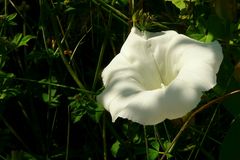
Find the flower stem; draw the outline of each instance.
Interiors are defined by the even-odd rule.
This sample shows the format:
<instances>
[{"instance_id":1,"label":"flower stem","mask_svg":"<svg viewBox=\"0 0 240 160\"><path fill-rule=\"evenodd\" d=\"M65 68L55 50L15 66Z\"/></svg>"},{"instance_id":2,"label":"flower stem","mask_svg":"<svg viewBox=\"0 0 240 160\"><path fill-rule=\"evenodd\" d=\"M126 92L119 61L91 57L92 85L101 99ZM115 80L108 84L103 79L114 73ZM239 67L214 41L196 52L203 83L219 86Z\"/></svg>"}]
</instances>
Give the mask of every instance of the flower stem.
<instances>
[{"instance_id":1,"label":"flower stem","mask_svg":"<svg viewBox=\"0 0 240 160\"><path fill-rule=\"evenodd\" d=\"M70 132L70 106L68 106L67 117L67 132L66 143L65 160L68 160L69 152L69 146Z\"/></svg>"},{"instance_id":2,"label":"flower stem","mask_svg":"<svg viewBox=\"0 0 240 160\"><path fill-rule=\"evenodd\" d=\"M187 120L183 125L178 133L173 140L170 145L167 149L162 156L160 160L163 160L166 156L168 154L172 151L177 141L185 129L186 129L190 122L193 117L195 117L195 115L204 110L208 108L213 105L213 104L218 103L222 101L228 97L232 95L240 93L240 89L238 90L236 90L232 92L226 94L211 101L192 112L192 113L188 118Z\"/></svg>"},{"instance_id":3,"label":"flower stem","mask_svg":"<svg viewBox=\"0 0 240 160\"><path fill-rule=\"evenodd\" d=\"M102 62L103 57L107 43L108 38L106 37L108 36L105 36L101 49L98 61L96 70L93 83L92 88L92 90L94 90L96 86L98 77L99 75L100 69Z\"/></svg>"},{"instance_id":4,"label":"flower stem","mask_svg":"<svg viewBox=\"0 0 240 160\"><path fill-rule=\"evenodd\" d=\"M4 5L4 15L7 16L8 10L7 11L8 0L5 0Z\"/></svg>"},{"instance_id":5,"label":"flower stem","mask_svg":"<svg viewBox=\"0 0 240 160\"><path fill-rule=\"evenodd\" d=\"M109 16L108 22L107 25L106 34L103 41L101 48L100 53L98 60L97 66L93 82L92 89L92 90L96 90L95 89L97 82L98 77L100 72L100 68L102 63L103 56L107 45L107 43L109 39L109 32L107 32L111 29L112 17L112 11L110 11ZM115 2L115 0L112 0L112 4L111 2L112 6Z\"/></svg>"},{"instance_id":6,"label":"flower stem","mask_svg":"<svg viewBox=\"0 0 240 160\"><path fill-rule=\"evenodd\" d=\"M210 122L207 127L202 139L200 143L197 151L195 155L194 159L196 159L199 152L206 137L211 125L212 125L214 119L218 110L218 109L217 107L214 111L214 112L211 118Z\"/></svg>"},{"instance_id":7,"label":"flower stem","mask_svg":"<svg viewBox=\"0 0 240 160\"><path fill-rule=\"evenodd\" d=\"M106 134L106 115L104 111L103 116L103 127L102 131L103 143L103 151L104 149L103 158L105 160L107 160L107 149Z\"/></svg>"},{"instance_id":8,"label":"flower stem","mask_svg":"<svg viewBox=\"0 0 240 160\"><path fill-rule=\"evenodd\" d=\"M64 64L70 74L80 89L85 89L84 85L81 82L78 78L76 74L73 70L67 59L65 57L63 53L63 48L60 40L58 36L59 31L58 27L58 23L56 19L56 16L55 18L53 14L51 17L51 19L53 28L55 36L56 36L56 41L59 48L59 52L63 61Z\"/></svg>"},{"instance_id":9,"label":"flower stem","mask_svg":"<svg viewBox=\"0 0 240 160\"><path fill-rule=\"evenodd\" d=\"M28 82L32 83L36 83L40 85L47 85L61 88L66 89L73 90L88 94L92 95L96 95L96 93L85 89L75 88L77 87L68 86L60 84L49 82L45 81L31 80L33 79L18 78L12 77L0 76L0 80L2 78L11 79L15 80Z\"/></svg>"},{"instance_id":10,"label":"flower stem","mask_svg":"<svg viewBox=\"0 0 240 160\"><path fill-rule=\"evenodd\" d=\"M24 141L20 136L14 129L7 121L2 115L1 113L0 115L0 119L5 125L8 129L15 137L24 147L26 150L31 151L30 149Z\"/></svg>"},{"instance_id":11,"label":"flower stem","mask_svg":"<svg viewBox=\"0 0 240 160\"><path fill-rule=\"evenodd\" d=\"M148 144L147 135L146 130L146 126L143 126L144 132L145 145L146 151L146 160L149 160L149 156L148 149L149 151L148 147L149 149Z\"/></svg>"},{"instance_id":12,"label":"flower stem","mask_svg":"<svg viewBox=\"0 0 240 160\"><path fill-rule=\"evenodd\" d=\"M106 1L100 0L92 0L92 2L96 4L97 5L98 5L111 14L113 13L113 16L117 18L118 19L124 23L122 24L124 24L128 25L127 20L128 22L129 18L121 12L115 8L105 2Z\"/></svg>"},{"instance_id":13,"label":"flower stem","mask_svg":"<svg viewBox=\"0 0 240 160\"><path fill-rule=\"evenodd\" d=\"M155 137L157 141L163 149L164 146L161 141L159 133L156 125L153 126Z\"/></svg>"}]
</instances>

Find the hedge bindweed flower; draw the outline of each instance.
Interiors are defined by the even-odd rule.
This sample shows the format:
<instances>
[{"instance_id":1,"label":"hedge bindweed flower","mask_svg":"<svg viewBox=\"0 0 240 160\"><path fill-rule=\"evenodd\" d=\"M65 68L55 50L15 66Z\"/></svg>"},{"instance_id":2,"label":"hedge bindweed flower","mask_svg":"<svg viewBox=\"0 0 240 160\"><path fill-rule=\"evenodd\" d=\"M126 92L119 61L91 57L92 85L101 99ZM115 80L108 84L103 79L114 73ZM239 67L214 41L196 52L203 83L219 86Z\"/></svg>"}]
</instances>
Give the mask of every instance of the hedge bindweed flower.
<instances>
[{"instance_id":1,"label":"hedge bindweed flower","mask_svg":"<svg viewBox=\"0 0 240 160\"><path fill-rule=\"evenodd\" d=\"M153 125L161 122L167 119L174 119L182 117L196 107L200 100L203 92L213 88L216 84L216 76L223 58L222 49L220 45L217 41L210 43L202 43L187 37L174 31L153 32L141 31L133 27L128 37L122 47L120 52L102 72L102 77L105 88L103 92L96 98L111 114L113 122L119 117L125 118L144 125Z\"/></svg>"}]
</instances>

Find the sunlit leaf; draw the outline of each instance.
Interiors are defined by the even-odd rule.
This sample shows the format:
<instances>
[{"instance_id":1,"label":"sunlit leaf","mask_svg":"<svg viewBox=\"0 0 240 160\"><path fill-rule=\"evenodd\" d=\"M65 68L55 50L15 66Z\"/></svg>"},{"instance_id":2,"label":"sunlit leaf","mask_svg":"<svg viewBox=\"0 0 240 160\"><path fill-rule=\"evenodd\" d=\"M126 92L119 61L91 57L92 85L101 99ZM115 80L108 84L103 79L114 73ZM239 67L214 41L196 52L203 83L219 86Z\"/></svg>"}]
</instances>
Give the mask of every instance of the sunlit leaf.
<instances>
[{"instance_id":1,"label":"sunlit leaf","mask_svg":"<svg viewBox=\"0 0 240 160\"><path fill-rule=\"evenodd\" d=\"M159 153L157 150L149 148L148 151L148 155L149 155L148 159L150 160L154 160L158 157Z\"/></svg>"},{"instance_id":2,"label":"sunlit leaf","mask_svg":"<svg viewBox=\"0 0 240 160\"><path fill-rule=\"evenodd\" d=\"M121 142L117 141L112 145L111 150L112 155L116 158L119 150L120 148L120 143Z\"/></svg>"},{"instance_id":3,"label":"sunlit leaf","mask_svg":"<svg viewBox=\"0 0 240 160\"><path fill-rule=\"evenodd\" d=\"M157 151L159 150L160 146L159 142L155 140L151 142L151 145L153 148L154 149Z\"/></svg>"},{"instance_id":4,"label":"sunlit leaf","mask_svg":"<svg viewBox=\"0 0 240 160\"><path fill-rule=\"evenodd\" d=\"M14 14L11 14L6 17L8 21L10 21L14 19L15 19L15 18L17 15L17 13L12 13Z\"/></svg>"},{"instance_id":5,"label":"sunlit leaf","mask_svg":"<svg viewBox=\"0 0 240 160\"><path fill-rule=\"evenodd\" d=\"M150 144L151 148L148 149L149 159L150 160L154 160L158 157L159 153L159 151L160 145L158 141L154 140L150 142Z\"/></svg>"},{"instance_id":6,"label":"sunlit leaf","mask_svg":"<svg viewBox=\"0 0 240 160\"><path fill-rule=\"evenodd\" d=\"M7 73L1 70L0 71L0 78L13 78L14 76L14 74L12 73Z\"/></svg>"},{"instance_id":7,"label":"sunlit leaf","mask_svg":"<svg viewBox=\"0 0 240 160\"><path fill-rule=\"evenodd\" d=\"M23 35L21 33L17 33L19 34L16 34L11 42L17 46L18 46L18 45L20 42Z\"/></svg>"},{"instance_id":8,"label":"sunlit leaf","mask_svg":"<svg viewBox=\"0 0 240 160\"><path fill-rule=\"evenodd\" d=\"M22 38L20 42L19 42L18 46L26 46L28 42L29 40L30 42L30 40L35 38L36 37L31 35L27 35L23 37Z\"/></svg>"},{"instance_id":9,"label":"sunlit leaf","mask_svg":"<svg viewBox=\"0 0 240 160\"><path fill-rule=\"evenodd\" d=\"M15 35L12 41L13 44L17 46L15 47L26 46L28 42L28 41L36 37L33 36L31 35L22 36L24 35L21 33L19 33Z\"/></svg>"},{"instance_id":10,"label":"sunlit leaf","mask_svg":"<svg viewBox=\"0 0 240 160\"><path fill-rule=\"evenodd\" d=\"M181 10L185 8L186 8L185 0L168 0L166 1L171 1L175 6Z\"/></svg>"}]
</instances>

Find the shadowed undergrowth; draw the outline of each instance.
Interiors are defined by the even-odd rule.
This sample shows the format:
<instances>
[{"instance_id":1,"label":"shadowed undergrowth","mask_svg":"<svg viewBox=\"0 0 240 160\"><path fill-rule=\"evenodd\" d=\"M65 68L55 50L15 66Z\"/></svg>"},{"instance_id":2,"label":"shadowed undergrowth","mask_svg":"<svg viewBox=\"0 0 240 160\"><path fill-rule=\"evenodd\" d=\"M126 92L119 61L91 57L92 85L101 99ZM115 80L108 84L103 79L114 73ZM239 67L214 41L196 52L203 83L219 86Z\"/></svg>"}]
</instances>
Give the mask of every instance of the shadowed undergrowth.
<instances>
[{"instance_id":1,"label":"shadowed undergrowth","mask_svg":"<svg viewBox=\"0 0 240 160\"><path fill-rule=\"evenodd\" d=\"M1 160L39 160L43 159L56 160L63 159L67 160L84 159L145 159L149 160L160 159L196 160L201 159L225 159L238 156L239 136L240 127L239 122L239 112L240 67L239 10L238 0L231 0L227 2L220 0L211 1L205 0L194 0L190 1L178 0L73 0L35 0L27 1L1 0L0 5L0 155ZM155 126L144 126L119 118L115 123L111 122L110 114L103 109L96 101L96 97L102 90L101 73L103 69L119 51L127 36L133 24L142 30L154 31L173 30L203 42L209 42L218 39L223 48L224 60L218 74L218 85L210 91L205 93L199 106L196 110L185 117L171 121L167 120Z\"/></svg>"}]
</instances>

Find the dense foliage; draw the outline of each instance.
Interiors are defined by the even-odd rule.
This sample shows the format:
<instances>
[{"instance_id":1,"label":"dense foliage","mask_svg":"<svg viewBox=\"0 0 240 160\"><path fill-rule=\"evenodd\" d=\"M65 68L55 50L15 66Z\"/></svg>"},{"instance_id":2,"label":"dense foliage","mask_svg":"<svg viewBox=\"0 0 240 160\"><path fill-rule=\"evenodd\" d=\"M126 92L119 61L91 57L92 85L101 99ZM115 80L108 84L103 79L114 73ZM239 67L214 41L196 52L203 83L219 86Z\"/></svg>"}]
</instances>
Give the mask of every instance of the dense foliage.
<instances>
[{"instance_id":1,"label":"dense foliage","mask_svg":"<svg viewBox=\"0 0 240 160\"><path fill-rule=\"evenodd\" d=\"M36 160L47 159L52 160L69 159L145 159L149 160L160 159L176 159L180 160L193 159L237 159L240 141L240 102L239 98L240 80L240 39L239 0L117 0L0 0L0 160ZM120 118L112 124L110 115L101 105L96 102L96 97L102 90L101 71L119 51L133 24L142 30L156 31L173 30L203 42L219 41L223 47L224 59L218 74L218 85L210 91L204 94L197 110L182 118L171 121L167 120L155 126L143 126Z\"/></svg>"}]
</instances>

